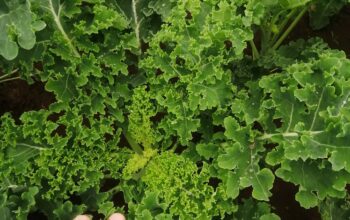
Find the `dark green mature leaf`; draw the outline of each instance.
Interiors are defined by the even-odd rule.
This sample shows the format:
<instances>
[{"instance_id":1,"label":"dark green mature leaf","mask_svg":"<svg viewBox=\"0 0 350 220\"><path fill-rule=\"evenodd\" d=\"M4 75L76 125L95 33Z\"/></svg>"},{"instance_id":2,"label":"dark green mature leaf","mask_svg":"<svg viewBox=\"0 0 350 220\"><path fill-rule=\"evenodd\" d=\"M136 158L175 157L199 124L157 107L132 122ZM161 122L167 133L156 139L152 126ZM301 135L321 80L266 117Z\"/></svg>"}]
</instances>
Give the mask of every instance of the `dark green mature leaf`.
<instances>
[{"instance_id":1,"label":"dark green mature leaf","mask_svg":"<svg viewBox=\"0 0 350 220\"><path fill-rule=\"evenodd\" d=\"M6 191L1 191L0 196L0 215L1 219L6 219L10 220L15 219L11 215L10 209L7 206L6 208L6 204L8 197L7 199L7 195Z\"/></svg>"},{"instance_id":2,"label":"dark green mature leaf","mask_svg":"<svg viewBox=\"0 0 350 220\"><path fill-rule=\"evenodd\" d=\"M76 85L77 85L76 80L75 82L76 77L68 73L66 73L62 76L58 75L58 76L57 80L51 80L46 84L46 88L48 91L55 92L56 95L57 93L57 100L60 101L66 102L73 99L78 95Z\"/></svg>"},{"instance_id":3,"label":"dark green mature leaf","mask_svg":"<svg viewBox=\"0 0 350 220\"><path fill-rule=\"evenodd\" d=\"M32 187L40 187L40 199L37 208L42 208L42 211L50 217L53 211L58 218L65 219L73 213L77 214L82 211L84 206L74 207L67 203L61 206L62 201L68 199L69 195L82 193L95 186L99 185L104 176L103 171L112 170L116 171L121 161L126 161L126 158L117 160L119 150L117 146L119 140L120 130L111 129L113 122L112 118L107 119L103 117L99 120L86 116L85 120L78 112L77 109L71 109L60 116L56 122L48 120L52 112L48 111L28 112L21 116L22 124L14 126L11 120L2 120L1 128L5 137L12 137L15 143L6 142L1 139L1 151L4 152L0 157L7 162L0 164L1 176L1 189L24 190L28 184ZM105 215L112 213L111 204L107 202L110 198L108 196L102 198L95 203ZM36 201L33 195L28 196L24 193L22 197L27 200L30 198L30 207L33 207ZM14 202L14 210L22 204L18 202ZM107 140L101 140L106 135L113 136ZM115 177L119 174L116 172L111 176ZM49 201L50 205L45 204ZM40 207L43 205L48 207Z\"/></svg>"},{"instance_id":4,"label":"dark green mature leaf","mask_svg":"<svg viewBox=\"0 0 350 220\"><path fill-rule=\"evenodd\" d=\"M135 45L131 42L129 30L129 23L121 12L118 12L118 7L113 1L91 1L89 4L79 0L75 1L45 0L31 2L33 7L38 15L44 19L48 24L47 31L43 41L46 50L43 52L45 60L44 64L44 71L39 73L41 80L46 82L46 89L54 93L58 102L67 109L72 105L79 106L81 113L88 114L105 114L107 111L117 117L119 121L124 121L125 106L125 102L129 100L131 92L127 84L133 84L135 80L126 77L130 60L126 60L126 54L130 54L130 50L135 50Z\"/></svg>"},{"instance_id":5,"label":"dark green mature leaf","mask_svg":"<svg viewBox=\"0 0 350 220\"><path fill-rule=\"evenodd\" d=\"M282 6L289 9L294 8L295 8L306 5L309 2L311 2L311 0L300 0L302 1L298 0L281 0L279 1Z\"/></svg>"},{"instance_id":6,"label":"dark green mature leaf","mask_svg":"<svg viewBox=\"0 0 350 220\"><path fill-rule=\"evenodd\" d=\"M8 60L12 60L18 56L19 46L24 49L29 50L33 48L36 42L35 32L41 30L45 28L45 22L38 20L36 20L32 13L29 2L27 1L15 0L10 2L2 0L0 2L0 29L2 30L0 36L0 53L4 58Z\"/></svg>"},{"instance_id":7,"label":"dark green mature leaf","mask_svg":"<svg viewBox=\"0 0 350 220\"><path fill-rule=\"evenodd\" d=\"M333 170L339 170L344 169L350 171L346 164L349 162L345 157L340 156L348 153L349 149L349 134L347 130L349 122L347 116L349 110L348 100L350 96L350 89L349 85L350 73L348 69L350 62L346 59L344 54L329 50L319 55L318 60L314 60L307 63L293 64L287 68L288 75L274 75L263 78L260 82L260 86L264 88L271 96L276 109L275 118L281 118L283 122L282 128L277 129L278 133L272 134L266 134L261 138L266 138L283 137L281 144L285 147L285 156L289 159L325 158L330 154L329 160L333 165ZM289 75L292 78L285 78Z\"/></svg>"},{"instance_id":8,"label":"dark green mature leaf","mask_svg":"<svg viewBox=\"0 0 350 220\"><path fill-rule=\"evenodd\" d=\"M71 219L80 214L83 213L84 209L85 209L84 205L74 205L69 201L67 202L66 202L60 206L54 211L55 217L60 220Z\"/></svg>"},{"instance_id":9,"label":"dark green mature leaf","mask_svg":"<svg viewBox=\"0 0 350 220\"><path fill-rule=\"evenodd\" d=\"M166 18L167 23L163 25L161 30L154 36L147 51L147 56L141 61L141 67L147 71L148 82L157 102L168 113L163 119L160 126L167 137L175 136L179 137L180 143L186 146L192 139L192 134L198 131L201 126L200 116L202 111L224 109L228 106L235 90L231 82L231 72L225 67L230 61L239 60L242 56L247 41L253 38L251 30L246 27L240 16L236 13L238 5L232 3L203 1L197 1L180 2L173 9ZM230 48L225 48L225 44L232 44ZM223 19L222 14L228 16Z\"/></svg>"},{"instance_id":10,"label":"dark green mature leaf","mask_svg":"<svg viewBox=\"0 0 350 220\"><path fill-rule=\"evenodd\" d=\"M18 64L26 79L38 76L55 95L57 100L46 110L26 112L16 122L7 114L0 119L0 188L0 214L5 218L15 212L15 218L25 219L30 211L40 211L50 219L69 219L86 211L107 216L116 211L123 211L121 207L114 207L113 199L124 197L129 219L236 219L279 219L267 204L252 199L269 201L275 175L298 186L297 200L306 208L321 204L325 198L343 198L349 179L350 112L348 103L350 95L350 64L342 52L330 50L320 40L299 41L276 50L270 50L269 40L283 36L283 23L290 24L293 16L308 9L310 1L278 0L245 0L233 1L211 0L187 0L183 1L143 0L118 1L112 0L32 0L30 6L32 20L44 20L47 24L46 31L37 33L39 40L33 50L22 53L12 62L0 67L6 72L15 71ZM254 50L253 38L259 27L262 44L260 57L256 52L251 59L247 41ZM237 198L241 189L252 188L252 198L240 204ZM5 3L0 1L0 14L12 14L1 7ZM19 1L11 1L5 4L17 8ZM126 138L120 139L122 132ZM133 153L129 145L136 149Z\"/></svg>"},{"instance_id":11,"label":"dark green mature leaf","mask_svg":"<svg viewBox=\"0 0 350 220\"><path fill-rule=\"evenodd\" d=\"M129 21L130 25L133 29L134 33L132 37L134 38L138 49L142 41L149 41L153 35L160 29L162 21L166 20L168 16L170 16L172 8L175 6L176 1L172 0L168 1L160 0L132 0L126 1L118 0L114 2L116 2L118 9Z\"/></svg>"},{"instance_id":12,"label":"dark green mature leaf","mask_svg":"<svg viewBox=\"0 0 350 220\"><path fill-rule=\"evenodd\" d=\"M319 209L321 215L323 219L332 219L337 220L348 219L350 216L350 212L349 205L350 207L349 199L348 195L347 197L344 201L344 199L327 199L323 202L320 204Z\"/></svg>"},{"instance_id":13,"label":"dark green mature leaf","mask_svg":"<svg viewBox=\"0 0 350 220\"><path fill-rule=\"evenodd\" d=\"M281 120L282 124L270 133L265 132L258 140L269 140L279 144L278 148L272 151L268 157L268 161L274 164L282 162L282 167L277 170L276 174L286 180L300 185L300 190L296 196L301 205L307 208L313 207L326 197L344 197L346 192L344 188L348 181L349 167L348 157L350 150L349 116L349 105L350 89L349 85L350 75L349 67L350 61L346 58L344 53L328 49L318 50L312 57L305 57L304 62L296 62L285 67L284 72L263 77L258 84L270 95L264 102L270 109L274 109L273 118ZM323 163L318 163L316 159L322 159ZM308 48L301 53L307 53ZM322 178L329 180L322 182ZM300 177L300 173L305 174Z\"/></svg>"},{"instance_id":14,"label":"dark green mature leaf","mask_svg":"<svg viewBox=\"0 0 350 220\"><path fill-rule=\"evenodd\" d=\"M322 28L328 25L331 17L339 12L342 8L344 6L350 1L346 0L317 0L319 1L314 1L311 8L310 15L310 24L312 28L317 30Z\"/></svg>"},{"instance_id":15,"label":"dark green mature leaf","mask_svg":"<svg viewBox=\"0 0 350 220\"><path fill-rule=\"evenodd\" d=\"M277 51L278 61L284 61L275 63L278 67L282 68L282 72L265 76L257 82L250 82L246 84L247 89L242 89L238 94L232 105L232 111L235 117L227 117L224 122L226 137L236 142L231 146L224 148L226 154L218 155L218 167L226 169L236 169L240 167L249 167L245 164L254 164L252 158L259 157L259 152L265 151L259 147L266 141L270 144L277 145L267 156L266 161L273 165L282 164L281 168L277 169L276 174L283 179L301 186L296 198L305 208L315 207L319 202L327 197L345 197L345 186L348 182L349 164L348 158L350 146L349 119L349 105L350 89L349 85L350 75L349 67L350 63L343 52L336 51L325 48L318 40L312 40L308 42L299 42L289 45L289 55L287 48L281 48L281 51ZM273 174L265 168L251 166L256 174L254 179L265 179L258 182L267 184L255 185L253 180L249 183L241 180L241 186L253 185L253 197L260 199L268 199L268 186L272 187ZM313 164L309 175L322 172L326 175L335 177L333 182L326 182L324 186L309 185L312 181L297 180L299 175L304 172L301 163L305 164L307 160ZM238 177L244 178L246 174L239 174ZM263 172L264 177L260 176L258 172ZM316 163L317 159L323 162ZM254 196L254 187L257 191ZM318 179L314 184L322 180ZM286 53L284 57L281 53ZM274 119L276 123L271 123Z\"/></svg>"},{"instance_id":16,"label":"dark green mature leaf","mask_svg":"<svg viewBox=\"0 0 350 220\"><path fill-rule=\"evenodd\" d=\"M38 5L39 8L43 10L45 17L49 17L50 26L56 30L56 39L62 42L61 48L55 50L56 52L61 54L62 56L67 55L73 57L81 57L75 46L72 38L69 34L66 27L64 25L63 20L63 16L67 15L69 10L77 6L73 4L68 4L67 7L59 0L41 0L39 1L33 1L33 5ZM67 56L66 59L70 59Z\"/></svg>"},{"instance_id":17,"label":"dark green mature leaf","mask_svg":"<svg viewBox=\"0 0 350 220\"><path fill-rule=\"evenodd\" d=\"M120 30L123 30L128 27L129 24L123 16L122 14L118 13L112 8L110 8L105 5L100 4L96 4L92 9L92 13L94 14L94 18L92 22L89 24L85 24L88 22L84 20L82 20L77 26L78 29L81 28L81 31L85 34L89 34L89 35L98 33L98 31L104 30L109 28L114 27Z\"/></svg>"},{"instance_id":18,"label":"dark green mature leaf","mask_svg":"<svg viewBox=\"0 0 350 220\"><path fill-rule=\"evenodd\" d=\"M266 200L272 195L270 191L272 188L274 180L274 176L272 172L268 168L260 169L257 164L258 162L256 150L250 149L243 146L237 143L229 147L226 147L225 151L226 153L221 155L217 158L218 162L218 166L223 169L234 170L230 177L232 180L226 184L234 184L231 187L235 186L234 192L229 193L232 194L236 197L238 194L240 187L244 188L247 187L252 186L253 188L252 196L259 200ZM230 190L233 191L232 187Z\"/></svg>"},{"instance_id":19,"label":"dark green mature leaf","mask_svg":"<svg viewBox=\"0 0 350 220\"><path fill-rule=\"evenodd\" d=\"M23 220L27 219L28 214L33 210L36 204L36 197L39 191L39 187L30 187L23 192L19 192L19 193L14 191L8 195L2 195L0 202L1 207L0 210L1 217L4 217L4 219L16 219Z\"/></svg>"},{"instance_id":20,"label":"dark green mature leaf","mask_svg":"<svg viewBox=\"0 0 350 220\"><path fill-rule=\"evenodd\" d=\"M96 189L92 188L82 193L80 196L84 204L86 204L87 208L90 210L98 211L106 216L108 216L113 213L114 209L113 205L111 206L110 202L106 202L107 199L108 201L110 197L109 192L105 192L99 193L99 189Z\"/></svg>"},{"instance_id":21,"label":"dark green mature leaf","mask_svg":"<svg viewBox=\"0 0 350 220\"><path fill-rule=\"evenodd\" d=\"M239 206L238 212L234 214L234 219L240 220L249 219L270 220L277 220L281 219L276 215L277 214L271 213L271 208L267 203L261 202L255 202L255 201L251 199L247 199L245 200L244 200L243 204Z\"/></svg>"},{"instance_id":22,"label":"dark green mature leaf","mask_svg":"<svg viewBox=\"0 0 350 220\"><path fill-rule=\"evenodd\" d=\"M296 199L303 207L308 208L317 206L319 202L323 200L327 197L343 198L346 194L344 190L345 186L349 182L350 174L344 171L334 172L331 167L329 163L320 164L320 162L308 160L304 162L304 161L299 160L297 161L286 161L282 163L282 167L276 171L276 175L287 181L291 182L299 186L299 191L296 195Z\"/></svg>"}]
</instances>

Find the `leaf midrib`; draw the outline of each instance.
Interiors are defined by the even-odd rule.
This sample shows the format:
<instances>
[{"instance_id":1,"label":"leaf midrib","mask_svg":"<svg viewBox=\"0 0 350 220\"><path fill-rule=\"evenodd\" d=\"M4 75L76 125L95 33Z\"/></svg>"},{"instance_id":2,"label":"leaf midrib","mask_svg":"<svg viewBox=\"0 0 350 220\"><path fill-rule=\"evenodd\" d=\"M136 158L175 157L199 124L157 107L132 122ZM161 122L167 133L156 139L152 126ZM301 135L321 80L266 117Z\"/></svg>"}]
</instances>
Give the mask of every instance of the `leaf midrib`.
<instances>
[{"instance_id":1,"label":"leaf midrib","mask_svg":"<svg viewBox=\"0 0 350 220\"><path fill-rule=\"evenodd\" d=\"M61 4L60 3L57 14L54 8L52 0L48 0L49 7L43 7L50 11L53 17L55 23L58 29L61 33L64 38L67 42L69 47L70 47L73 52L75 56L80 58L80 54L79 53L74 46L71 39L69 37L63 27L60 20L60 17L63 6L63 4Z\"/></svg>"}]
</instances>

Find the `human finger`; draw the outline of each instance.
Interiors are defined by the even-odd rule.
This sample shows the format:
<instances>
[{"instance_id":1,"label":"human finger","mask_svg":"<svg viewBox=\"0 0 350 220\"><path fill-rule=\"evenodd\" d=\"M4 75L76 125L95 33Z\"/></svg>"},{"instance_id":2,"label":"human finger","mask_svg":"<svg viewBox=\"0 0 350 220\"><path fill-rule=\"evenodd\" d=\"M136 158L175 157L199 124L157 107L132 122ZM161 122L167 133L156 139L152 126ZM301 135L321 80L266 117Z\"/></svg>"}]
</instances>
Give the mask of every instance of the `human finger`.
<instances>
[{"instance_id":1,"label":"human finger","mask_svg":"<svg viewBox=\"0 0 350 220\"><path fill-rule=\"evenodd\" d=\"M91 220L91 218L89 216L85 215L80 215L76 216L73 220Z\"/></svg>"},{"instance_id":2,"label":"human finger","mask_svg":"<svg viewBox=\"0 0 350 220\"><path fill-rule=\"evenodd\" d=\"M109 220L126 220L125 216L123 214L119 213L115 213L111 215L108 219Z\"/></svg>"}]
</instances>

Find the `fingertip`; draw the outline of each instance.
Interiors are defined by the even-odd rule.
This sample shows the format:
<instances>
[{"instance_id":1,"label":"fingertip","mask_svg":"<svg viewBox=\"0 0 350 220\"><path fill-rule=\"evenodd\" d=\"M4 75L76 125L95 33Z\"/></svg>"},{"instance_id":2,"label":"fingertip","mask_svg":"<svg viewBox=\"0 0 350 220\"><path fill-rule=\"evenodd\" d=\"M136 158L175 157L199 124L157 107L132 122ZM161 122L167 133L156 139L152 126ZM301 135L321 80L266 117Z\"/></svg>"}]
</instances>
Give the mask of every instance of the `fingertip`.
<instances>
[{"instance_id":1,"label":"fingertip","mask_svg":"<svg viewBox=\"0 0 350 220\"><path fill-rule=\"evenodd\" d=\"M115 213L111 215L108 219L109 220L126 220L125 216L123 214L119 213Z\"/></svg>"},{"instance_id":2,"label":"fingertip","mask_svg":"<svg viewBox=\"0 0 350 220\"><path fill-rule=\"evenodd\" d=\"M74 220L91 220L91 218L89 216L85 215L79 215L75 217Z\"/></svg>"}]
</instances>

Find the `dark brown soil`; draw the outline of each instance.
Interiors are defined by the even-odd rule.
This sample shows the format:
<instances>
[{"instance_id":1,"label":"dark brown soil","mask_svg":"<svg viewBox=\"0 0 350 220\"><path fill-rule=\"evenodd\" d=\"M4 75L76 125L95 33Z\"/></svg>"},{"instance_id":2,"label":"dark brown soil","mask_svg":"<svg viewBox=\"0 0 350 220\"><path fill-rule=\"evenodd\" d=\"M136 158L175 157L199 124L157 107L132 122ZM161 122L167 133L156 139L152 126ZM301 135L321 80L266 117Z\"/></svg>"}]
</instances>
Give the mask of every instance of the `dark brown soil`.
<instances>
[{"instance_id":1,"label":"dark brown soil","mask_svg":"<svg viewBox=\"0 0 350 220\"><path fill-rule=\"evenodd\" d=\"M295 195L298 191L298 187L290 183L285 182L278 178L276 178L274 184L272 191L272 196L270 199L270 203L274 210L277 215L283 220L321 220L321 217L319 213L317 208L307 209L302 208L299 204L295 199Z\"/></svg>"},{"instance_id":2,"label":"dark brown soil","mask_svg":"<svg viewBox=\"0 0 350 220\"><path fill-rule=\"evenodd\" d=\"M350 25L350 5L342 9L339 13L331 18L329 25L324 28L320 30L312 30L309 26L309 18L307 15L302 19L289 36L286 41L291 40L300 39L298 38L308 39L312 37L320 37L327 42L330 47L334 49L344 50L349 58L350 56L350 29L349 31Z\"/></svg>"},{"instance_id":3,"label":"dark brown soil","mask_svg":"<svg viewBox=\"0 0 350 220\"><path fill-rule=\"evenodd\" d=\"M54 94L45 91L43 83L37 82L29 86L26 81L22 80L15 80L0 84L0 116L9 111L14 117L14 118L18 119L22 113L27 111L34 110L44 109L48 107L52 103L55 101Z\"/></svg>"}]
</instances>

